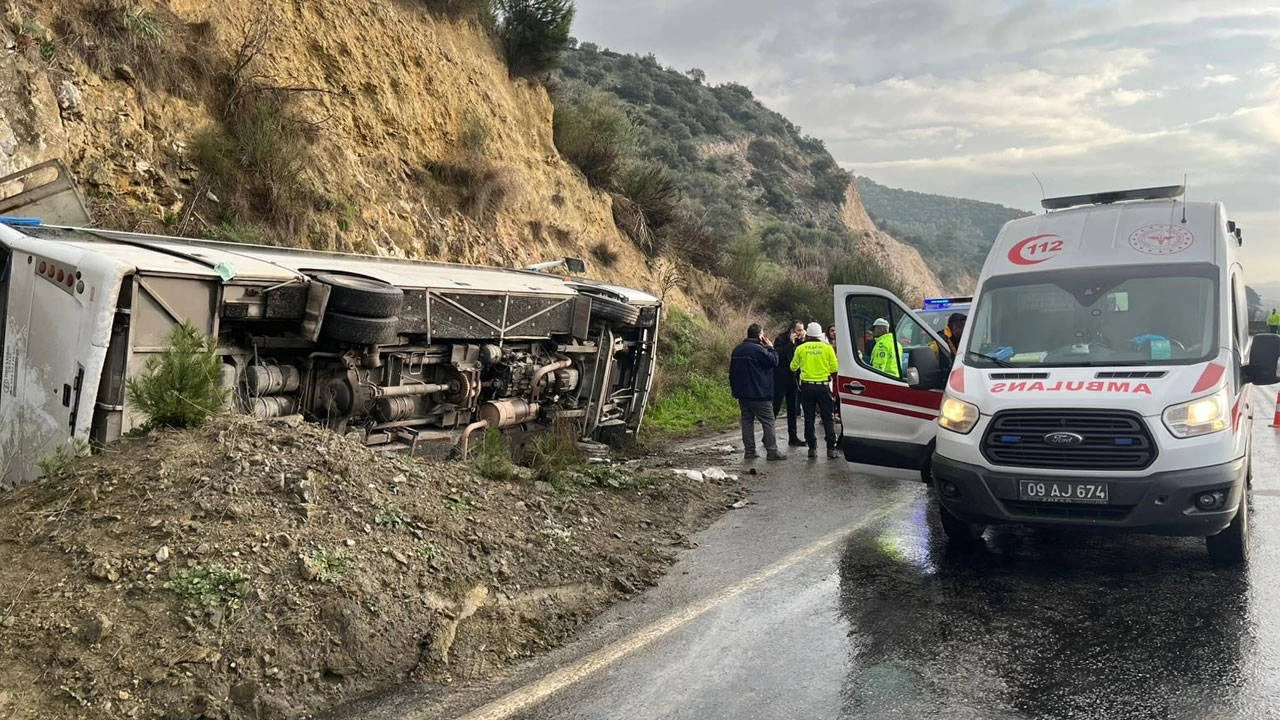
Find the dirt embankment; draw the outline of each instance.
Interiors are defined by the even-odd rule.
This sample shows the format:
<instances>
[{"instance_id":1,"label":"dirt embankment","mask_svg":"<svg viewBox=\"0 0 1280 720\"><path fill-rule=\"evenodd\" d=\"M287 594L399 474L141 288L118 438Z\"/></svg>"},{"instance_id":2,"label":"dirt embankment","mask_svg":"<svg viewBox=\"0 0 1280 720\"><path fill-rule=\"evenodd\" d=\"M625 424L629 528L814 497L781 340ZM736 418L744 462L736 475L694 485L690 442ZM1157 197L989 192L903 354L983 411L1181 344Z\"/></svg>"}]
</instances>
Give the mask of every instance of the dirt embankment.
<instances>
[{"instance_id":1,"label":"dirt embankment","mask_svg":"<svg viewBox=\"0 0 1280 720\"><path fill-rule=\"evenodd\" d=\"M209 431L164 433L118 443L101 455L72 465L63 476L0 496L0 718L294 718L398 682L484 678L505 664L560 642L608 603L652 583L691 534L742 495L738 483L605 474L605 481L557 490L543 483L486 481L461 464L425 464L381 455L321 429L225 418Z\"/></svg>"}]
</instances>

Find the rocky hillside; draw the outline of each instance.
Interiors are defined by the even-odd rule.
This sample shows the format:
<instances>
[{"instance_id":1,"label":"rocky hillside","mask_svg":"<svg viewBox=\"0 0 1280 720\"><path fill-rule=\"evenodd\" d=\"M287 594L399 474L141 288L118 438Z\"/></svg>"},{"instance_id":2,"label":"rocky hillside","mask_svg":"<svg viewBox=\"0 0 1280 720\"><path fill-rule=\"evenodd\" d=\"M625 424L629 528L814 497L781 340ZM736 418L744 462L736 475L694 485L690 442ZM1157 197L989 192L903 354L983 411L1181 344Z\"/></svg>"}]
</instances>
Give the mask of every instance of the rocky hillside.
<instances>
[{"instance_id":1,"label":"rocky hillside","mask_svg":"<svg viewBox=\"0 0 1280 720\"><path fill-rule=\"evenodd\" d=\"M757 102L749 88L733 83L711 86L697 68L683 73L662 66L655 57L622 54L586 42L565 53L557 95L563 105L616 106L626 117L629 162L669 177L680 193L680 210L669 213L670 243L678 253L684 236L697 238L695 253L715 252L695 258L695 264L719 264L722 273L760 298L762 286L780 275L820 286L833 281L862 282L885 277L879 273L862 273L867 263L886 265L896 282L894 288L912 296L939 291L942 286L918 254L877 230L863 209L855 187L819 139L805 135L799 127ZM755 255L765 259L764 272L751 272ZM614 183L625 194L625 183ZM769 308L785 313L789 308Z\"/></svg>"},{"instance_id":2,"label":"rocky hillside","mask_svg":"<svg viewBox=\"0 0 1280 720\"><path fill-rule=\"evenodd\" d=\"M5 42L10 51L0 62L0 172L51 158L65 159L80 181L102 225L353 251L510 265L603 248L612 260L593 274L658 290L652 267L615 228L609 196L590 189L579 172L560 159L552 139L552 103L541 84L512 79L490 35L473 16L437 14L450 3L345 0L287 3L234 0L218 3L175 0L162 5L126 0L71 0L57 3L8 2Z\"/></svg>"},{"instance_id":3,"label":"rocky hillside","mask_svg":"<svg viewBox=\"0 0 1280 720\"><path fill-rule=\"evenodd\" d=\"M986 256L999 231L1006 222L1030 214L1024 211L991 203L924 193L887 187L865 177L856 177L855 182L869 214L879 228L892 234L919 252L948 288L962 292L972 291Z\"/></svg>"}]
</instances>

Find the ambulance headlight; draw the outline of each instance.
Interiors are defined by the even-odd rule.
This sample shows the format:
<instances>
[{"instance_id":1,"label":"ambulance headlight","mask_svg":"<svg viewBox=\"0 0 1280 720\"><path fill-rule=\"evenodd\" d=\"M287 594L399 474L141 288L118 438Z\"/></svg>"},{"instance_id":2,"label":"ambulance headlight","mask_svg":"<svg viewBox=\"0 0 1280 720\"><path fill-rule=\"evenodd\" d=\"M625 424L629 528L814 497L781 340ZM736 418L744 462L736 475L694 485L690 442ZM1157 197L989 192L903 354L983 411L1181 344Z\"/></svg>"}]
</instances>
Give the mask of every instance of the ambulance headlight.
<instances>
[{"instance_id":1,"label":"ambulance headlight","mask_svg":"<svg viewBox=\"0 0 1280 720\"><path fill-rule=\"evenodd\" d=\"M961 434L967 434L974 428L980 416L978 407L970 403L958 399L949 395L945 395L940 408L939 426Z\"/></svg>"},{"instance_id":2,"label":"ambulance headlight","mask_svg":"<svg viewBox=\"0 0 1280 720\"><path fill-rule=\"evenodd\" d=\"M1163 413L1162 418L1165 425L1174 436L1184 438L1200 436L1224 430L1230 426L1230 410L1227 392L1225 387L1210 396L1169 407Z\"/></svg>"}]
</instances>

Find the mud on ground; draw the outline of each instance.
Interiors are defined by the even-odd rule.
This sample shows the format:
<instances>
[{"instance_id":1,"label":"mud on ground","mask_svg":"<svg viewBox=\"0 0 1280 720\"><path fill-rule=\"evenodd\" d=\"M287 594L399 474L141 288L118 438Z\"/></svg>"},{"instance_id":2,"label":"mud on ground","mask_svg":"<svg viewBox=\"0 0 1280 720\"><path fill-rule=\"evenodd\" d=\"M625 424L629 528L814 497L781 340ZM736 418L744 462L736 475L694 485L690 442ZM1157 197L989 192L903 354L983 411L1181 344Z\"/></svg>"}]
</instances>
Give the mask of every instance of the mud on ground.
<instances>
[{"instance_id":1,"label":"mud on ground","mask_svg":"<svg viewBox=\"0 0 1280 720\"><path fill-rule=\"evenodd\" d=\"M609 603L653 583L688 537L745 494L737 480L687 479L664 471L608 483L556 489L543 483L487 481L458 463L422 463L380 454L314 426L271 424L229 417L202 431L164 432L111 445L103 454L73 464L63 475L0 496L0 718L296 718L397 683L485 678L515 660L559 643Z\"/></svg>"}]
</instances>

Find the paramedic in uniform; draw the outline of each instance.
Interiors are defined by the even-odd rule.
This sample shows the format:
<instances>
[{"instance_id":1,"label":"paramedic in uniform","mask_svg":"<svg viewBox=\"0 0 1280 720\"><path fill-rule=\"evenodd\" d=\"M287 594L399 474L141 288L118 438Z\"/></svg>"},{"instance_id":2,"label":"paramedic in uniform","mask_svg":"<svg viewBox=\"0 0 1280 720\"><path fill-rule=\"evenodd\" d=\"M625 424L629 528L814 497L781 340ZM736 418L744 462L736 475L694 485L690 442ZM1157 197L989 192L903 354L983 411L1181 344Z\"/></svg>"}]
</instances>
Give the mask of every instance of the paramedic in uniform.
<instances>
[{"instance_id":1,"label":"paramedic in uniform","mask_svg":"<svg viewBox=\"0 0 1280 720\"><path fill-rule=\"evenodd\" d=\"M895 336L889 330L889 322L883 318L878 318L872 323L873 345L871 353L871 361L872 367L879 371L896 378L901 378L901 370L899 364L899 358L903 352L902 346L897 342Z\"/></svg>"},{"instance_id":2,"label":"paramedic in uniform","mask_svg":"<svg viewBox=\"0 0 1280 720\"><path fill-rule=\"evenodd\" d=\"M830 383L838 371L838 362L834 349L825 341L822 325L813 321L807 326L805 342L796 347L790 366L791 370L800 372L800 395L804 413L806 443L809 449L808 455L811 459L817 456L817 442L815 430L815 415L820 413L825 435L828 459L837 457L833 414L835 410Z\"/></svg>"}]
</instances>

